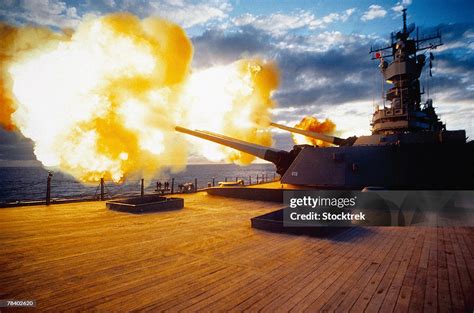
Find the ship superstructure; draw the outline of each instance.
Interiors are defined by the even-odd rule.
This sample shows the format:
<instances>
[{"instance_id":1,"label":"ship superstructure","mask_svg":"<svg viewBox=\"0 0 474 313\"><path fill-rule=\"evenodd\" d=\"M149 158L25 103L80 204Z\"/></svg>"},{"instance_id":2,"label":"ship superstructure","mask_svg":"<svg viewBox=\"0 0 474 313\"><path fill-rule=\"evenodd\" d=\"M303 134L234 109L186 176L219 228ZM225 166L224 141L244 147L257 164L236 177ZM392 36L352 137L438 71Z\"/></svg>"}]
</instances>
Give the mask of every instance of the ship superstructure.
<instances>
[{"instance_id":1,"label":"ship superstructure","mask_svg":"<svg viewBox=\"0 0 474 313\"><path fill-rule=\"evenodd\" d=\"M377 108L373 115L372 124L372 134L387 134L426 131L445 131L445 126L439 119L433 107L432 99L427 99L425 103L421 103L420 76L429 58L430 74L434 55L430 52L428 58L421 52L433 49L443 44L439 31L435 34L420 38L418 28L416 28L416 37L412 38L416 25L410 24L407 28L406 19L406 9L403 9L403 30L391 34L391 45L379 48L371 48L370 52L374 59L381 60L379 65L384 81L393 86L386 91L383 108Z\"/></svg>"}]
</instances>

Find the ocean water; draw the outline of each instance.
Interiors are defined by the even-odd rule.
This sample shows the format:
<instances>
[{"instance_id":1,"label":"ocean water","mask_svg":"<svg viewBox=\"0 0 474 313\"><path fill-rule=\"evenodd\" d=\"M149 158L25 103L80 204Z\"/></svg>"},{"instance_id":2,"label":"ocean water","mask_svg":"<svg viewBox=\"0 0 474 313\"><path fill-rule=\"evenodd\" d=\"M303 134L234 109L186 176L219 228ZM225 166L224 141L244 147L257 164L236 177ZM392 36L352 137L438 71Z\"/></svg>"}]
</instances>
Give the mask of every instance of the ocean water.
<instances>
[{"instance_id":1,"label":"ocean water","mask_svg":"<svg viewBox=\"0 0 474 313\"><path fill-rule=\"evenodd\" d=\"M242 179L248 184L250 175L253 184L259 175L260 180L263 175L269 180L275 177L275 168L273 164L254 164L247 166L240 166L232 164L199 164L187 166L184 171L177 173L162 172L159 176L145 182L145 193L152 193L156 187L156 181L166 182L171 182L171 178L175 178L175 185L174 190L178 191L178 184L193 182L196 177L198 184L198 188L204 188L214 179L216 184L220 181L233 181L237 178ZM40 200L45 199L48 173L46 169L38 167L23 167L19 168L5 167L0 169L0 203L22 201ZM70 176L58 171L53 171L51 187L51 199L82 198L88 198L97 197L100 192L99 184L84 184ZM136 194L140 192L140 180L127 180L120 185L110 181L105 182L106 197L114 197L131 194Z\"/></svg>"}]
</instances>

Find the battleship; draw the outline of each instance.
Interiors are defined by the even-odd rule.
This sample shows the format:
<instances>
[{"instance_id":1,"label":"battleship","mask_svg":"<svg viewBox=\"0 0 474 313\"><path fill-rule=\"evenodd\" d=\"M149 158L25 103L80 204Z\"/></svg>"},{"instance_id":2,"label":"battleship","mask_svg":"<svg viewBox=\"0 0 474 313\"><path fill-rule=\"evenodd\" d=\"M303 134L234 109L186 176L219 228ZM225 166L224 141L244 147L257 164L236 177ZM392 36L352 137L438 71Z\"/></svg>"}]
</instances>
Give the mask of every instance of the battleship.
<instances>
[{"instance_id":1,"label":"battleship","mask_svg":"<svg viewBox=\"0 0 474 313\"><path fill-rule=\"evenodd\" d=\"M376 50L384 77L391 78L394 86L386 95L390 105L373 113L372 135L344 139L325 134L303 133L335 145L330 147L297 146L290 152L256 145L213 133L177 127L177 131L216 142L272 162L282 177L279 182L242 187L219 187L179 196L184 199L184 209L142 214L133 214L107 210L104 201L94 201L0 209L0 287L0 307L10 303L26 303L40 311L125 311L242 312L350 312L471 312L474 308L474 228L452 224L442 227L373 227L327 228L324 236L300 236L263 231L250 227L249 220L257 215L268 214L280 208L282 204L274 201L280 189L359 188L370 186L385 188L472 188L472 163L472 143L466 142L464 131L447 131L437 118L430 100L422 106L419 97L418 79L422 58L415 55L423 40L408 38L412 27L406 25L405 13L403 31L392 36L391 54L382 55L383 50ZM274 124L272 125L294 132L304 131Z\"/></svg>"},{"instance_id":2,"label":"battleship","mask_svg":"<svg viewBox=\"0 0 474 313\"><path fill-rule=\"evenodd\" d=\"M372 135L365 136L342 138L272 123L271 126L329 143L332 147L322 147L307 145L297 145L289 152L257 145L207 131L185 129L178 126L175 130L197 137L224 145L255 156L275 164L277 173L281 175L281 183L286 185L323 188L361 190L365 188L375 188L391 190L421 190L474 189L474 141L467 141L465 130L448 130L436 113L431 98L421 103L420 76L428 58L421 51L435 49L442 44L440 32L428 36L420 37L417 29L415 38L411 36L415 29L414 24L406 25L406 11L403 11L403 30L391 34L391 44L385 47L369 49L373 59L379 60L379 67L384 80L393 86L386 91L383 108L377 106L372 118ZM434 55L429 52L430 65Z\"/></svg>"}]
</instances>

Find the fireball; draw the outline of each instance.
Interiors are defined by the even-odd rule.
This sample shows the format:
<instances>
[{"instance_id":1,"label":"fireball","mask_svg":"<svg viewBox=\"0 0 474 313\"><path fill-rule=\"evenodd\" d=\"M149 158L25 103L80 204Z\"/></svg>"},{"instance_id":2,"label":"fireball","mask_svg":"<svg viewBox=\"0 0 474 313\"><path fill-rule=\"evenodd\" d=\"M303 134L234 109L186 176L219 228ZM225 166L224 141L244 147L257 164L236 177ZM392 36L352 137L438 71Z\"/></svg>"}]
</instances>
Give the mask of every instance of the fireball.
<instances>
[{"instance_id":1,"label":"fireball","mask_svg":"<svg viewBox=\"0 0 474 313\"><path fill-rule=\"evenodd\" d=\"M244 164L252 163L253 157L237 151L185 137L173 130L176 125L209 130L264 145L272 144L270 133L264 130L270 121L270 109L275 105L270 96L278 85L278 70L274 64L261 60L240 60L231 64L195 71L191 69L193 46L183 29L171 22L153 17L142 20L130 14L120 13L84 20L73 33L56 33L46 28L25 27L21 28L0 24L1 45L0 52L0 122L6 129L16 129L34 142L34 153L44 166L55 166L85 182L97 181L102 178L120 181L129 176L139 175L148 179L165 166L177 170L185 166L189 153L195 153L212 160L224 160Z\"/></svg>"}]
</instances>

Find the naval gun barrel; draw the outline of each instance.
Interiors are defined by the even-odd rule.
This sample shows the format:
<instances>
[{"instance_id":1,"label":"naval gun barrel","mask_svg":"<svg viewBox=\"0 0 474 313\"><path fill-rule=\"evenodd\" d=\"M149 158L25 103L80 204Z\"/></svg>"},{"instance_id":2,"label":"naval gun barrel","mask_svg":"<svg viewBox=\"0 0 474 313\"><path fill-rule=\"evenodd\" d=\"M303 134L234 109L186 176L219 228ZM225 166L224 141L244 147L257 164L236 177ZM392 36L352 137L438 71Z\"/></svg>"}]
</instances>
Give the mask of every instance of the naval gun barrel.
<instances>
[{"instance_id":1,"label":"naval gun barrel","mask_svg":"<svg viewBox=\"0 0 474 313\"><path fill-rule=\"evenodd\" d=\"M345 139L334 136L326 135L321 133L290 127L272 122L271 121L270 125L290 132L299 134L329 143L339 146L350 145L352 145L353 141L351 139L354 137L352 137Z\"/></svg>"},{"instance_id":2,"label":"naval gun barrel","mask_svg":"<svg viewBox=\"0 0 474 313\"><path fill-rule=\"evenodd\" d=\"M295 157L294 153L289 152L251 143L237 139L214 133L207 131L189 129L176 125L175 130L179 132L220 144L257 157L270 162L274 163L277 168L277 173L281 175L284 174Z\"/></svg>"}]
</instances>

